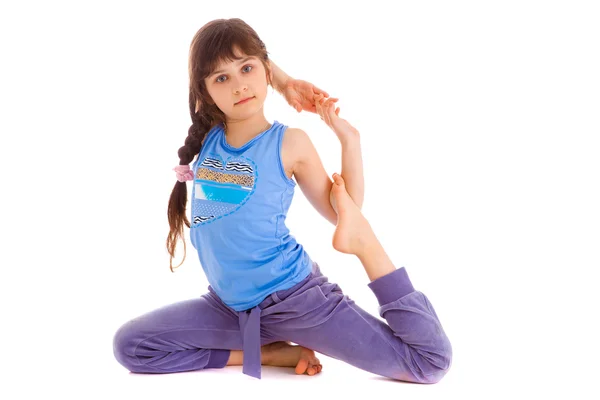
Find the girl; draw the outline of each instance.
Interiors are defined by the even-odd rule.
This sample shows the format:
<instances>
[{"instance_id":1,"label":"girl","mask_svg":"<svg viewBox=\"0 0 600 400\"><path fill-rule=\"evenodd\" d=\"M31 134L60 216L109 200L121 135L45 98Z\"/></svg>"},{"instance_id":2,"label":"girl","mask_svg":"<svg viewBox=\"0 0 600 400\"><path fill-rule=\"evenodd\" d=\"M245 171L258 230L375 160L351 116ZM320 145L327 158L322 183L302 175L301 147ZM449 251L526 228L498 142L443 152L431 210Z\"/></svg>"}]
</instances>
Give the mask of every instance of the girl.
<instances>
[{"instance_id":1,"label":"girl","mask_svg":"<svg viewBox=\"0 0 600 400\"><path fill-rule=\"evenodd\" d=\"M173 260L177 238L183 238L183 223L190 228L190 238L209 282L208 292L200 297L162 307L125 323L114 335L114 353L117 360L130 371L141 373L165 373L243 365L243 373L260 378L261 364L294 367L297 374L315 375L322 367L313 350L344 361L364 370L398 380L425 383L437 383L450 369L452 351L450 343L430 302L424 294L414 289L404 267L396 269L360 211L363 195L362 162L358 131L342 118L327 94L305 82L288 85L286 100L294 107L316 112L335 133L342 144L342 173L329 179L308 136L304 131L266 120L263 108L269 83L286 76L270 62L265 46L253 29L239 19L211 21L198 31L191 44L189 64L191 126L184 146L179 149L180 166L176 167L177 180L167 207L170 229L166 245ZM319 266L289 232L284 222L297 184L319 213L336 226L332 243L335 250L359 257L370 280L369 286L380 304L379 312L387 324L360 308L320 271ZM190 223L186 216L187 180L193 180Z\"/></svg>"}]
</instances>

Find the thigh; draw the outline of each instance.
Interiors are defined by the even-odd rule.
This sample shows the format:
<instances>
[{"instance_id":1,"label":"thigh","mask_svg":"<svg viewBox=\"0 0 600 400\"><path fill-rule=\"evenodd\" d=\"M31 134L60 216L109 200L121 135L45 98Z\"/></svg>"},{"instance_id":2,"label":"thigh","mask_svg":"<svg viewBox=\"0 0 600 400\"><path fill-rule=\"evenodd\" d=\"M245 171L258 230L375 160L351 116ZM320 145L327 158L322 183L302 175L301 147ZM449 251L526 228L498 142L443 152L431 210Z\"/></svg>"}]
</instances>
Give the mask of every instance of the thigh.
<instances>
[{"instance_id":1,"label":"thigh","mask_svg":"<svg viewBox=\"0 0 600 400\"><path fill-rule=\"evenodd\" d=\"M337 284L329 282L325 276L318 273L302 286L272 307L271 318L279 316L270 327L276 335L330 357L341 360L366 371L395 379L411 380L411 374L406 374L405 351L403 344L386 323L375 316L370 314L357 305L351 298L347 296Z\"/></svg>"},{"instance_id":2,"label":"thigh","mask_svg":"<svg viewBox=\"0 0 600 400\"><path fill-rule=\"evenodd\" d=\"M114 353L118 361L132 371L151 372L174 372L207 368L216 363L216 359L223 359L227 354L215 350L242 350L242 336L240 331L238 314L227 306L211 291L200 297L170 304L146 313L130 320L123 324L114 335L113 342ZM263 335L261 343L265 344L275 340Z\"/></svg>"},{"instance_id":3,"label":"thigh","mask_svg":"<svg viewBox=\"0 0 600 400\"><path fill-rule=\"evenodd\" d=\"M235 315L222 307L212 293L207 293L198 298L186 300L166 305L138 316L124 323L115 334L115 338L126 336L129 341L135 340L142 341L154 337L162 337L167 336L184 344L198 348L232 348L239 347L241 343L238 321Z\"/></svg>"}]
</instances>

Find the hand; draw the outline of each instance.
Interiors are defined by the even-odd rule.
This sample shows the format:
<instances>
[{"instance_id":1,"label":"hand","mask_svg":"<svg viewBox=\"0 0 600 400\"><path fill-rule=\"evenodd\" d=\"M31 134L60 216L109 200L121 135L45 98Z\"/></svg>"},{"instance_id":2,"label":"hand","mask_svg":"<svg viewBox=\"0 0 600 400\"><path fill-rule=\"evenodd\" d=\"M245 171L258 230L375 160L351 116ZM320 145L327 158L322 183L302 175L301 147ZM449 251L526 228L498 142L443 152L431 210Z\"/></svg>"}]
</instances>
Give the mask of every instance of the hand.
<instances>
[{"instance_id":1,"label":"hand","mask_svg":"<svg viewBox=\"0 0 600 400\"><path fill-rule=\"evenodd\" d=\"M336 134L341 141L354 136L358 136L359 132L347 121L339 117L340 107L335 108L335 103L337 99L330 98L326 100L324 99L323 95L314 95L317 113L320 117Z\"/></svg>"},{"instance_id":2,"label":"hand","mask_svg":"<svg viewBox=\"0 0 600 400\"><path fill-rule=\"evenodd\" d=\"M329 97L329 95L324 91L318 88L309 82L302 80L290 78L284 85L282 94L290 106L292 106L297 112L306 111L316 113L316 106L314 96L320 94Z\"/></svg>"}]
</instances>

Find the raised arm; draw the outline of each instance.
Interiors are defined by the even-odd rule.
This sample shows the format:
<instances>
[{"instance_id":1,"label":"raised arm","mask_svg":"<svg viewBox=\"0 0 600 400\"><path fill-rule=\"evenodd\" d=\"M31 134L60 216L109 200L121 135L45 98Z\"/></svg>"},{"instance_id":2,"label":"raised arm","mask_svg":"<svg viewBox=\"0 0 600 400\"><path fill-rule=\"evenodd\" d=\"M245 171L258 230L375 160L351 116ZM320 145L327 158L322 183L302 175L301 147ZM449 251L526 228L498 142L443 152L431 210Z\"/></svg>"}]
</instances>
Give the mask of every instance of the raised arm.
<instances>
[{"instance_id":1,"label":"raised arm","mask_svg":"<svg viewBox=\"0 0 600 400\"><path fill-rule=\"evenodd\" d=\"M341 158L342 162L341 175L345 182L346 189L352 199L361 210L364 199L364 180L362 154L360 140L360 135L357 129L352 126L348 121L339 117L339 108L336 109L334 102L330 99L324 100L323 96L317 95L315 98L317 113L321 118L334 132L340 141L342 150Z\"/></svg>"},{"instance_id":2,"label":"raised arm","mask_svg":"<svg viewBox=\"0 0 600 400\"><path fill-rule=\"evenodd\" d=\"M316 113L316 106L314 98L315 95L322 95L325 97L329 97L328 93L308 82L303 80L292 78L286 73L272 60L269 60L273 75L273 87L284 97L288 104L298 112L305 111ZM332 100L337 101L337 99Z\"/></svg>"},{"instance_id":3,"label":"raised arm","mask_svg":"<svg viewBox=\"0 0 600 400\"><path fill-rule=\"evenodd\" d=\"M273 86L279 93L283 95L284 91L285 84L292 78L280 68L277 66L273 60L271 60L270 63L272 69L273 75Z\"/></svg>"}]
</instances>

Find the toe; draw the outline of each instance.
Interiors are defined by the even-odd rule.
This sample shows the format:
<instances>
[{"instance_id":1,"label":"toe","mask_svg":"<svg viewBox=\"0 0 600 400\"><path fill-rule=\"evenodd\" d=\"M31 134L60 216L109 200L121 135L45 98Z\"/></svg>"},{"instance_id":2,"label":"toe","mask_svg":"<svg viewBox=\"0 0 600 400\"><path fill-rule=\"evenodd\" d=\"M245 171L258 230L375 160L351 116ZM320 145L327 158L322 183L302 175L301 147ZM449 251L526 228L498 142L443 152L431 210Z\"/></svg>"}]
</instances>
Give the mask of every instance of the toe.
<instances>
[{"instance_id":1,"label":"toe","mask_svg":"<svg viewBox=\"0 0 600 400\"><path fill-rule=\"evenodd\" d=\"M342 187L344 186L344 180L340 174L334 173L332 176L333 179L336 184Z\"/></svg>"},{"instance_id":2,"label":"toe","mask_svg":"<svg viewBox=\"0 0 600 400\"><path fill-rule=\"evenodd\" d=\"M308 365L308 360L304 359L301 359L298 363L295 369L296 374L303 374L307 370L309 363Z\"/></svg>"}]
</instances>

